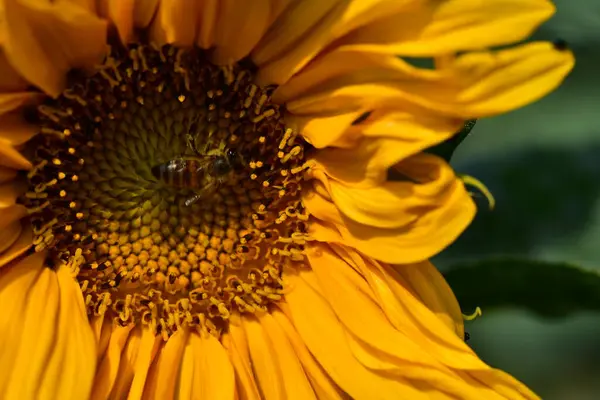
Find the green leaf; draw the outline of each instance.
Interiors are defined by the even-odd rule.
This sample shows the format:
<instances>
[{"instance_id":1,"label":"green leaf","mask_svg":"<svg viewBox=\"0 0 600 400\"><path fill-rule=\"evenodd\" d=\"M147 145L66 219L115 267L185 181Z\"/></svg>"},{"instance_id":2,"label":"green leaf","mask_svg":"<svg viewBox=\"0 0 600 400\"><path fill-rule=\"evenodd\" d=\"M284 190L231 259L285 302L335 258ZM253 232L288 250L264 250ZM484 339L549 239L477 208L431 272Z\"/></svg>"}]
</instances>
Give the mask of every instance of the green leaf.
<instances>
[{"instance_id":1,"label":"green leaf","mask_svg":"<svg viewBox=\"0 0 600 400\"><path fill-rule=\"evenodd\" d=\"M445 159L448 163L456 149L460 144L470 133L474 127L477 120L473 119L474 120L467 120L464 124L463 128L453 136L445 141L429 148L425 150L425 152L436 155Z\"/></svg>"},{"instance_id":2,"label":"green leaf","mask_svg":"<svg viewBox=\"0 0 600 400\"><path fill-rule=\"evenodd\" d=\"M566 263L550 263L530 260L505 258L507 259L490 259L453 267L444 274L448 282L454 291L463 310L470 312L478 306L482 308L484 313L492 309L512 307L528 310L544 317L563 317L569 314L582 311L600 311L600 274L595 271L586 270L577 266Z\"/></svg>"}]
</instances>

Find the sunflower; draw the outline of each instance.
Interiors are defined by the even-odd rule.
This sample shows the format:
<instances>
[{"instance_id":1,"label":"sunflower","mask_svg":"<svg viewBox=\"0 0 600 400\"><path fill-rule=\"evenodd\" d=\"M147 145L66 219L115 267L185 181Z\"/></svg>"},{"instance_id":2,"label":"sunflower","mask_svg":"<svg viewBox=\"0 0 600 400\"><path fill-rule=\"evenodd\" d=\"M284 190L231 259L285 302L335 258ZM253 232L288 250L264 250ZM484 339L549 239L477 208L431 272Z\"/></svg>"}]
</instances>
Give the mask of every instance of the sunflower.
<instances>
[{"instance_id":1,"label":"sunflower","mask_svg":"<svg viewBox=\"0 0 600 400\"><path fill-rule=\"evenodd\" d=\"M2 4L0 70L0 329L0 392L5 399L163 398L258 399L534 398L534 394L513 378L482 363L464 342L462 315L451 290L428 259L453 241L471 220L476 209L464 185L443 160L422 151L452 136L466 119L495 115L534 101L556 87L573 66L573 55L563 46L542 41L491 52L485 49L522 40L555 11L545 0L353 0L251 1L129 0L70 1L4 0ZM434 68L419 68L407 62L407 57L434 59ZM391 169L399 179L387 179Z\"/></svg>"}]
</instances>

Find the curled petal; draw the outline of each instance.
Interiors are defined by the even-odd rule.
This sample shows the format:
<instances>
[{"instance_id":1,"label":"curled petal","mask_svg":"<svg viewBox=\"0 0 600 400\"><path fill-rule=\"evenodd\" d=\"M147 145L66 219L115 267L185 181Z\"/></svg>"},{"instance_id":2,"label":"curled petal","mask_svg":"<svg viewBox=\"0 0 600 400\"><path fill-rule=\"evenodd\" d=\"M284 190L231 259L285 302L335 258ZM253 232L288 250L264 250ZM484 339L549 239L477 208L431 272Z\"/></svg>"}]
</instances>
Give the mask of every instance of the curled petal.
<instances>
[{"instance_id":1,"label":"curled petal","mask_svg":"<svg viewBox=\"0 0 600 400\"><path fill-rule=\"evenodd\" d=\"M369 116L365 122L349 127L337 141L329 144L341 144L346 147L340 148L331 147L320 150L314 154L315 170L323 169L327 175L348 186L357 187L372 187L380 184L386 180L389 168L401 161L452 136L459 129L460 121L456 119L441 116L413 113L406 111L378 111ZM322 140L328 140L327 132L322 132Z\"/></svg>"},{"instance_id":2,"label":"curled petal","mask_svg":"<svg viewBox=\"0 0 600 400\"><path fill-rule=\"evenodd\" d=\"M298 131L302 133L303 138L313 146L320 149L330 146L343 147L350 146L352 147L356 145L356 137L351 137L348 133L349 129L352 125L364 112L362 111L353 111L349 112L342 112L329 116L297 116L289 114L286 117L286 122L288 126L292 126Z\"/></svg>"},{"instance_id":3,"label":"curled petal","mask_svg":"<svg viewBox=\"0 0 600 400\"><path fill-rule=\"evenodd\" d=\"M442 160L432 155L420 154L404 162L408 177L414 176L416 181L387 182L376 188L356 188L328 178L324 173L314 172L315 176L321 183L315 184L315 190L304 193L303 202L310 214L316 218L311 225L311 237L318 241L334 241L347 244L376 259L391 263L409 263L426 259L448 246L464 229L475 215L475 206L463 185L454 175L452 169Z\"/></svg>"},{"instance_id":4,"label":"curled petal","mask_svg":"<svg viewBox=\"0 0 600 400\"><path fill-rule=\"evenodd\" d=\"M573 67L574 59L571 52L547 42L537 42L499 51L484 51L464 54L446 62L437 70L418 69L395 57L369 56L371 67L351 74L325 75L312 78L311 85L298 85L299 90L287 104L287 108L292 114L311 115L332 114L336 112L369 109L401 108L407 103L456 117L466 119L494 115L521 107L538 99L556 88ZM327 70L325 65L344 55L350 60L353 53L357 59L368 57L355 48L342 48L314 62L307 73L315 74L318 69Z\"/></svg>"}]
</instances>

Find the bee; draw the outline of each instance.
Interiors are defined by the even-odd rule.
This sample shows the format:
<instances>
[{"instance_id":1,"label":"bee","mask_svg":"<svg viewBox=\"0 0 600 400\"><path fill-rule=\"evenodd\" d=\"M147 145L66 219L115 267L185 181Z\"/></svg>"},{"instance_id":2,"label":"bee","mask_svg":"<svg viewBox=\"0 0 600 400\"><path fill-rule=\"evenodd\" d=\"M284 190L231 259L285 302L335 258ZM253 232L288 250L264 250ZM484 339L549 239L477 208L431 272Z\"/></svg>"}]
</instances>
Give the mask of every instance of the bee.
<instances>
[{"instance_id":1,"label":"bee","mask_svg":"<svg viewBox=\"0 0 600 400\"><path fill-rule=\"evenodd\" d=\"M193 196L185 200L185 205L190 206L199 200L212 194L225 182L231 179L233 172L238 169L240 162L240 157L236 151L232 149L219 149L208 152L208 154L183 155L152 167L151 171L154 177L168 186L179 189L190 189L194 192Z\"/></svg>"}]
</instances>

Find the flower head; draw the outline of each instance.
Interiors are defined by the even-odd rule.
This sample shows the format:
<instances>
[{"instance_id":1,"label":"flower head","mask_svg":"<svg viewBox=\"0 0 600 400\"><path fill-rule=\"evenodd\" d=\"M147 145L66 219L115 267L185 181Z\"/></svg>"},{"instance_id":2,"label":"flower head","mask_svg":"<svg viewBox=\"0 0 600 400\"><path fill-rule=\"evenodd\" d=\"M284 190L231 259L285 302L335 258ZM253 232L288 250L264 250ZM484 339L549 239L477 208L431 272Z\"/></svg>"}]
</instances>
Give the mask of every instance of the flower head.
<instances>
[{"instance_id":1,"label":"flower head","mask_svg":"<svg viewBox=\"0 0 600 400\"><path fill-rule=\"evenodd\" d=\"M501 51L480 50L521 40L554 11L546 1L426 1L160 1L51 2L4 0L3 9L0 97L0 302L5 339L0 352L0 392L11 398L61 397L238 398L422 398L425 392L464 398L533 397L531 393L514 379L485 365L464 345L461 313L449 288L427 259L451 243L472 219L475 208L463 184L444 161L421 151L450 137L466 119L494 115L529 103L556 87L573 65L572 54L562 46L539 42ZM435 69L415 68L396 55L435 58ZM402 179L387 179L390 168Z\"/></svg>"}]
</instances>

